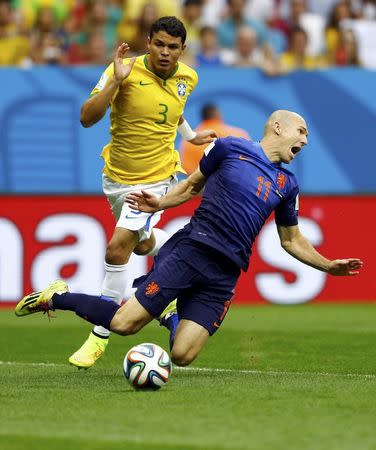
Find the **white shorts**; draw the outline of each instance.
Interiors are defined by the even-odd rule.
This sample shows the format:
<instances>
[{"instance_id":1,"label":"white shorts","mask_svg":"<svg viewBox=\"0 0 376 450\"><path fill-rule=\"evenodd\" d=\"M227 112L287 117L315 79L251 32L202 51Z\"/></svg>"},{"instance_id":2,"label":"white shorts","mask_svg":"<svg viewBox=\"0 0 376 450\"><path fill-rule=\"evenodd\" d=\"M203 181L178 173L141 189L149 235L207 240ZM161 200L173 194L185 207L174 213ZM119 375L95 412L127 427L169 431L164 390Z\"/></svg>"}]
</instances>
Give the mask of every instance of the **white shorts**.
<instances>
[{"instance_id":1,"label":"white shorts","mask_svg":"<svg viewBox=\"0 0 376 450\"><path fill-rule=\"evenodd\" d=\"M163 211L159 211L154 213L146 213L130 209L128 205L124 200L127 195L132 192L144 190L152 193L157 196L165 195L169 190L177 184L177 178L172 176L165 180L155 183L131 185L126 185L115 182L104 174L102 176L102 183L103 191L107 198L110 204L112 212L117 222L115 227L119 227L134 231L138 231L140 242L149 238L153 228L159 221Z\"/></svg>"}]
</instances>

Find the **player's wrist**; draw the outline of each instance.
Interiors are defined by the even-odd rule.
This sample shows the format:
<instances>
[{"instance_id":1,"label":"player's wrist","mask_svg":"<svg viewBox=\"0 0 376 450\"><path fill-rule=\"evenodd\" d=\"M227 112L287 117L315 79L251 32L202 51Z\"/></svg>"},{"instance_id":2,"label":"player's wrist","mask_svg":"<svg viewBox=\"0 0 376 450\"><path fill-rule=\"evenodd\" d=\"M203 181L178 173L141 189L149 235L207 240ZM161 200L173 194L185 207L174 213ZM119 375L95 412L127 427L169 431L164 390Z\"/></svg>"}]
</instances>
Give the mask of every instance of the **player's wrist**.
<instances>
[{"instance_id":1,"label":"player's wrist","mask_svg":"<svg viewBox=\"0 0 376 450\"><path fill-rule=\"evenodd\" d=\"M179 125L178 126L178 131L181 135L184 140L189 141L193 140L197 135L197 133L191 129L191 128L188 122L184 119L182 123Z\"/></svg>"},{"instance_id":2,"label":"player's wrist","mask_svg":"<svg viewBox=\"0 0 376 450\"><path fill-rule=\"evenodd\" d=\"M115 74L112 79L112 82L115 88L118 88L121 84L123 80L124 79L117 78Z\"/></svg>"}]
</instances>

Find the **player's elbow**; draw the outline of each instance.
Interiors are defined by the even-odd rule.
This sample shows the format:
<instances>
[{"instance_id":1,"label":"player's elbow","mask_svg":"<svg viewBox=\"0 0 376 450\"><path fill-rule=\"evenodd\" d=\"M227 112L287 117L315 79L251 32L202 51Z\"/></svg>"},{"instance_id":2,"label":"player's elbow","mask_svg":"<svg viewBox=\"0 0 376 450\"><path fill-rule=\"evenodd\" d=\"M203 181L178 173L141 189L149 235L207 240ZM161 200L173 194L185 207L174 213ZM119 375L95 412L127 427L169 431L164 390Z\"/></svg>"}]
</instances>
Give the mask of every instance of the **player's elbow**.
<instances>
[{"instance_id":1,"label":"player's elbow","mask_svg":"<svg viewBox=\"0 0 376 450\"><path fill-rule=\"evenodd\" d=\"M82 119L80 119L80 121L81 125L85 128L88 128L93 125L91 123L86 121Z\"/></svg>"},{"instance_id":2,"label":"player's elbow","mask_svg":"<svg viewBox=\"0 0 376 450\"><path fill-rule=\"evenodd\" d=\"M85 111L81 111L80 117L80 121L81 125L85 128L88 128L90 127L95 123L91 120L90 120L86 112Z\"/></svg>"},{"instance_id":3,"label":"player's elbow","mask_svg":"<svg viewBox=\"0 0 376 450\"><path fill-rule=\"evenodd\" d=\"M293 244L291 240L285 239L283 240L281 240L280 243L281 246L286 252L291 253L291 249Z\"/></svg>"},{"instance_id":4,"label":"player's elbow","mask_svg":"<svg viewBox=\"0 0 376 450\"><path fill-rule=\"evenodd\" d=\"M99 119L95 117L97 114L89 100L82 105L80 113L80 121L81 125L85 128L88 128L95 124Z\"/></svg>"}]
</instances>

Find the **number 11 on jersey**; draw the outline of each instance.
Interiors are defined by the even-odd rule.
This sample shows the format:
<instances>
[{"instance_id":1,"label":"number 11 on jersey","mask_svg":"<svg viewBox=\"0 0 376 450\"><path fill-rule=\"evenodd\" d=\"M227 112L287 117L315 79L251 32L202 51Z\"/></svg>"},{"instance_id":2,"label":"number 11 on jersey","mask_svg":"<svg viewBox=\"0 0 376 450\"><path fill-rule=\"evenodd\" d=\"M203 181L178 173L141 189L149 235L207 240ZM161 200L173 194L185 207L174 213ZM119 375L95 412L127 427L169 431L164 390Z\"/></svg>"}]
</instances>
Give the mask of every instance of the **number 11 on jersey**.
<instances>
[{"instance_id":1,"label":"number 11 on jersey","mask_svg":"<svg viewBox=\"0 0 376 450\"><path fill-rule=\"evenodd\" d=\"M256 194L259 198L265 186L265 191L263 196L263 200L265 203L270 193L271 185L272 183L269 181L265 181L263 176L259 176L258 178L257 176L258 183L258 187L256 193Z\"/></svg>"}]
</instances>

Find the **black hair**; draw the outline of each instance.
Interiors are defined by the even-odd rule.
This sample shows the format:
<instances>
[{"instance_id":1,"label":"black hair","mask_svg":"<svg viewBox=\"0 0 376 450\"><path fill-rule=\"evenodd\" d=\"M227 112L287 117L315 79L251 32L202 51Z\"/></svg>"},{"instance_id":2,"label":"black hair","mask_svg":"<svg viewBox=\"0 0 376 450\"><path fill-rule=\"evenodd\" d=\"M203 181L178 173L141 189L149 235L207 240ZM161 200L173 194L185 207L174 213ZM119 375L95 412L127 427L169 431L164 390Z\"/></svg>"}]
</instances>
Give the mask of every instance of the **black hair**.
<instances>
[{"instance_id":1,"label":"black hair","mask_svg":"<svg viewBox=\"0 0 376 450\"><path fill-rule=\"evenodd\" d=\"M181 37L182 44L184 44L186 39L186 30L184 24L178 19L174 16L165 16L160 18L155 22L151 26L149 34L150 39L152 38L154 33L156 33L160 31L164 31L168 34L175 37Z\"/></svg>"},{"instance_id":2,"label":"black hair","mask_svg":"<svg viewBox=\"0 0 376 450\"><path fill-rule=\"evenodd\" d=\"M208 103L204 104L201 110L201 114L202 120L209 120L215 118L217 114L218 110L217 106L215 104L211 103Z\"/></svg>"}]
</instances>

